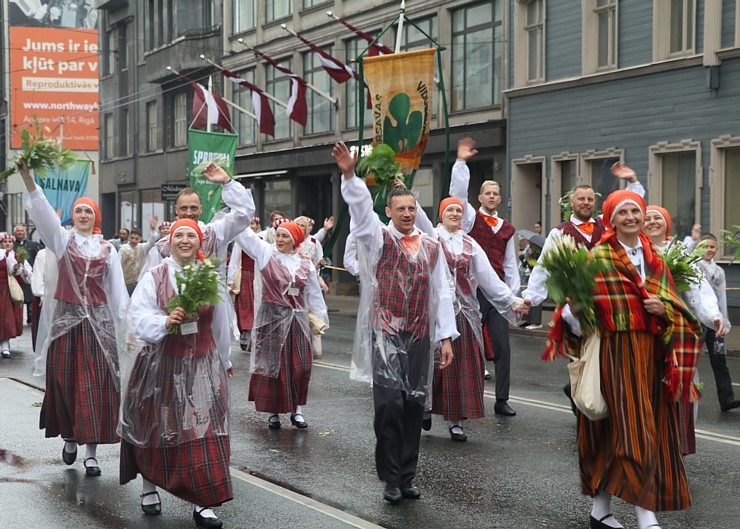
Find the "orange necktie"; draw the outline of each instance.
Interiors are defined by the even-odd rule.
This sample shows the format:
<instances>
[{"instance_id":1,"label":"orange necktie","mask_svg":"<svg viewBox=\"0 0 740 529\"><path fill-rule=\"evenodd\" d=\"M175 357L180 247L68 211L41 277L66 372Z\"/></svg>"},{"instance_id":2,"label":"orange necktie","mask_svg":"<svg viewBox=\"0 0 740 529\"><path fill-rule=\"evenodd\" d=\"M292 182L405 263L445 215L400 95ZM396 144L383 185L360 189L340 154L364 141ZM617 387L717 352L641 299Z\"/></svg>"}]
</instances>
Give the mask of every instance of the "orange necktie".
<instances>
[{"instance_id":1,"label":"orange necktie","mask_svg":"<svg viewBox=\"0 0 740 529\"><path fill-rule=\"evenodd\" d=\"M420 238L419 234L414 235L405 235L399 240L403 246L409 253L414 254L418 252L419 246L419 242Z\"/></svg>"},{"instance_id":2,"label":"orange necktie","mask_svg":"<svg viewBox=\"0 0 740 529\"><path fill-rule=\"evenodd\" d=\"M494 216L484 215L483 214L483 218L486 224L491 227L495 227L498 223L499 222L498 218Z\"/></svg>"},{"instance_id":3,"label":"orange necktie","mask_svg":"<svg viewBox=\"0 0 740 529\"><path fill-rule=\"evenodd\" d=\"M594 231L595 223L590 221L586 222L584 222L579 225L577 225L577 228L582 232L588 235L592 235Z\"/></svg>"}]
</instances>

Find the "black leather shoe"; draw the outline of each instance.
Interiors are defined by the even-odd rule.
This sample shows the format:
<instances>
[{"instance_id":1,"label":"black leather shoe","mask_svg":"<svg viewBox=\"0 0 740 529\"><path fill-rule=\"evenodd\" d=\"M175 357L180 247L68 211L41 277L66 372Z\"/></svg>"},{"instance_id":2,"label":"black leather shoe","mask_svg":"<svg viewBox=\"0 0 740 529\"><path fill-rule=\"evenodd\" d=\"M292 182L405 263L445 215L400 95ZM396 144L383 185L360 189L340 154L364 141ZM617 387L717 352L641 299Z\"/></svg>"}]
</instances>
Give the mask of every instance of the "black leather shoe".
<instances>
[{"instance_id":1,"label":"black leather shoe","mask_svg":"<svg viewBox=\"0 0 740 529\"><path fill-rule=\"evenodd\" d=\"M276 430L281 428L281 425L279 415L276 414L272 415L268 418L268 428L272 430Z\"/></svg>"},{"instance_id":2,"label":"black leather shoe","mask_svg":"<svg viewBox=\"0 0 740 529\"><path fill-rule=\"evenodd\" d=\"M613 527L602 522L611 516L613 519L613 515L610 513L598 520L592 516L590 518L590 529L613 529ZM616 521L616 519L613 520Z\"/></svg>"},{"instance_id":3,"label":"black leather shoe","mask_svg":"<svg viewBox=\"0 0 740 529\"><path fill-rule=\"evenodd\" d=\"M296 428L300 429L304 429L308 427L307 423L300 414L291 414L290 418L291 422ZM300 419L296 418L300 416Z\"/></svg>"},{"instance_id":4,"label":"black leather shoe","mask_svg":"<svg viewBox=\"0 0 740 529\"><path fill-rule=\"evenodd\" d=\"M494 411L496 415L509 416L515 416L517 412L510 407L506 401L496 401L494 407Z\"/></svg>"},{"instance_id":5,"label":"black leather shoe","mask_svg":"<svg viewBox=\"0 0 740 529\"><path fill-rule=\"evenodd\" d=\"M77 450L71 453L67 452L63 446L62 454L62 458L66 465L72 465L76 460L77 454Z\"/></svg>"},{"instance_id":6,"label":"black leather shoe","mask_svg":"<svg viewBox=\"0 0 740 529\"><path fill-rule=\"evenodd\" d=\"M386 484L384 491L384 499L393 505L399 504L403 496L401 491L399 487L394 485Z\"/></svg>"},{"instance_id":7,"label":"black leather shoe","mask_svg":"<svg viewBox=\"0 0 740 529\"><path fill-rule=\"evenodd\" d=\"M724 412L730 411L734 409L740 408L740 400L734 400L729 402L728 402L721 405L721 410Z\"/></svg>"},{"instance_id":8,"label":"black leather shoe","mask_svg":"<svg viewBox=\"0 0 740 529\"><path fill-rule=\"evenodd\" d=\"M86 475L92 477L97 477L101 475L101 469L96 465L92 465L88 466L86 461L93 460L96 464L97 462L96 458L91 457L85 459L83 463L86 471Z\"/></svg>"},{"instance_id":9,"label":"black leather shoe","mask_svg":"<svg viewBox=\"0 0 740 529\"><path fill-rule=\"evenodd\" d=\"M414 486L410 485L409 486L400 488L402 497L408 499L417 500L415 499L420 499L421 495L420 489Z\"/></svg>"},{"instance_id":10,"label":"black leather shoe","mask_svg":"<svg viewBox=\"0 0 740 529\"><path fill-rule=\"evenodd\" d=\"M432 427L432 419L431 415L427 418L423 418L422 425L422 429L425 431L430 431Z\"/></svg>"},{"instance_id":11,"label":"black leather shoe","mask_svg":"<svg viewBox=\"0 0 740 529\"><path fill-rule=\"evenodd\" d=\"M456 432L452 430L456 427L452 425L449 429L449 432L452 440L455 441L462 442L467 441L467 435L463 432ZM463 429L462 428L458 426L457 427L461 430Z\"/></svg>"},{"instance_id":12,"label":"black leather shoe","mask_svg":"<svg viewBox=\"0 0 740 529\"><path fill-rule=\"evenodd\" d=\"M156 516L161 514L161 499L159 495L158 491L153 491L141 495L142 501L144 497L155 494L157 495L158 502L153 504L146 505L142 503L141 508L145 515Z\"/></svg>"},{"instance_id":13,"label":"black leather shoe","mask_svg":"<svg viewBox=\"0 0 740 529\"><path fill-rule=\"evenodd\" d=\"M198 527L202 527L208 529L219 529L223 526L223 522L217 518L203 517L197 510L193 510L193 518L195 522Z\"/></svg>"}]
</instances>

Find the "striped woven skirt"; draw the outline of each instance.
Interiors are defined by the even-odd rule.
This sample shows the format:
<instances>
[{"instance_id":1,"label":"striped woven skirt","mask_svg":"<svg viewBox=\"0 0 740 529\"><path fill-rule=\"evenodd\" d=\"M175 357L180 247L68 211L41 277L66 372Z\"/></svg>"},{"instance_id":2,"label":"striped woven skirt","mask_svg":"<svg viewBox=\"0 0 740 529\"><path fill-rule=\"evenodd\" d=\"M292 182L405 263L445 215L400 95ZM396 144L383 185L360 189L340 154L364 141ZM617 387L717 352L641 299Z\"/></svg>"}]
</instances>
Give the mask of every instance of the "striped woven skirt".
<instances>
[{"instance_id":1,"label":"striped woven skirt","mask_svg":"<svg viewBox=\"0 0 740 529\"><path fill-rule=\"evenodd\" d=\"M256 411L271 413L293 413L296 406L306 404L312 366L312 353L310 341L304 333L298 321L295 317L290 326L280 358L279 376L275 378L252 373L249 386L248 399L255 402ZM257 339L255 343L259 343L263 340ZM264 331L260 329L255 330L259 333ZM252 353L259 355L259 350Z\"/></svg>"},{"instance_id":2,"label":"striped woven skirt","mask_svg":"<svg viewBox=\"0 0 740 529\"><path fill-rule=\"evenodd\" d=\"M442 370L435 363L433 390L433 404L432 413L442 415L445 421L459 421L465 419L475 419L484 417L484 372L485 366L475 335L468 322L461 313L456 316L457 328L461 336L452 343L454 357L451 365Z\"/></svg>"},{"instance_id":3,"label":"striped woven skirt","mask_svg":"<svg viewBox=\"0 0 740 529\"><path fill-rule=\"evenodd\" d=\"M254 269L251 270L243 268L241 274L241 281L240 292L236 295L234 306L237 318L239 331L251 331L254 319Z\"/></svg>"},{"instance_id":4,"label":"striped woven skirt","mask_svg":"<svg viewBox=\"0 0 740 529\"><path fill-rule=\"evenodd\" d=\"M609 411L608 419L593 422L578 414L578 446L581 486L584 495L594 496L599 491L605 491L629 503L653 511L668 511L688 508L692 504L679 440L678 409L675 403L668 401L662 382L662 358L656 358L655 347L656 336L645 332L619 332L602 337L600 354L602 389Z\"/></svg>"},{"instance_id":5,"label":"striped woven skirt","mask_svg":"<svg viewBox=\"0 0 740 529\"><path fill-rule=\"evenodd\" d=\"M40 428L45 430L46 438L60 436L66 439L74 439L80 444L94 443L111 444L120 441L116 431L119 415L119 395L114 378L103 350L88 319L83 319L80 323L52 342L47 353L46 380L46 390L40 414ZM108 352L117 358L116 351Z\"/></svg>"}]
</instances>

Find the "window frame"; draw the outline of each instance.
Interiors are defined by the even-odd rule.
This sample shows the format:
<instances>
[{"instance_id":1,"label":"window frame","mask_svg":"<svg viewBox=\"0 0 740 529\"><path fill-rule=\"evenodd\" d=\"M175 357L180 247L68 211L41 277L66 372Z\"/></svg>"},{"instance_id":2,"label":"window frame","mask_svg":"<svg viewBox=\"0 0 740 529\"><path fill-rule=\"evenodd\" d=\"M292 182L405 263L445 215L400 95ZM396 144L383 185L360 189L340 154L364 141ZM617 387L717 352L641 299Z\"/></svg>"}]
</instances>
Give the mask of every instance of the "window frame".
<instances>
[{"instance_id":1,"label":"window frame","mask_svg":"<svg viewBox=\"0 0 740 529\"><path fill-rule=\"evenodd\" d=\"M232 118L232 123L234 130L238 135L237 146L240 147L253 146L257 144L258 134L258 128L257 121L253 118L235 109ZM250 89L241 85L233 83L229 83L231 86L231 99L238 105L247 110L251 108L254 114L254 111ZM241 78L254 84L256 77L256 68L245 69L235 73ZM243 141L241 130L243 124L243 120L246 120L246 128L251 129L251 133L247 132L244 136L249 136L249 141ZM243 96L249 100L248 106L244 104Z\"/></svg>"},{"instance_id":2,"label":"window frame","mask_svg":"<svg viewBox=\"0 0 740 529\"><path fill-rule=\"evenodd\" d=\"M283 141L293 139L294 133L293 121L287 115L282 106L270 100L271 107L275 120L275 136L270 141ZM265 64L265 92L271 96L279 99L275 92L275 86L280 83L286 83L287 88L286 95L290 93L290 76L278 70L273 66L269 64ZM286 67L292 71L292 56L280 59L276 59L276 62ZM288 127L288 133L284 136L278 136L281 125L283 121L287 121Z\"/></svg>"},{"instance_id":3,"label":"window frame","mask_svg":"<svg viewBox=\"0 0 740 529\"><path fill-rule=\"evenodd\" d=\"M723 135L711 141L709 179L710 194L709 231L718 237L718 251L715 260L723 262L731 262L734 255L727 252L721 235L722 231L732 227L725 226L725 210L726 164L725 157L728 150L740 149L740 136Z\"/></svg>"},{"instance_id":4,"label":"window frame","mask_svg":"<svg viewBox=\"0 0 740 529\"><path fill-rule=\"evenodd\" d=\"M235 35L248 32L256 29L257 25L257 5L256 0L232 0L231 4L232 26L232 34ZM239 21L240 19L238 13L242 11L241 7L251 2L251 24L244 27L238 26Z\"/></svg>"},{"instance_id":5,"label":"window frame","mask_svg":"<svg viewBox=\"0 0 740 529\"><path fill-rule=\"evenodd\" d=\"M619 0L609 0L609 4L605 6L598 6L598 0L582 0L582 55L583 75L611 71L618 69L619 59ZM606 11L613 19L613 24L609 24L609 31L613 33L608 36L607 40L613 51L609 56L613 59L613 63L602 66L599 65L599 44L601 35L599 30L598 21L599 14Z\"/></svg>"},{"instance_id":6,"label":"window frame","mask_svg":"<svg viewBox=\"0 0 740 529\"><path fill-rule=\"evenodd\" d=\"M372 124L372 111L367 108L366 101L359 102L358 98L359 88L359 83L355 82L348 82L344 84L344 106L343 121L343 128L346 130L359 130L359 115L358 108L361 107L365 113L364 127L366 128ZM346 54L345 63L356 71L359 69L357 63L350 62L367 46L367 41L361 37L357 36L342 40ZM349 117L351 111L353 118L351 123ZM356 54L350 51L355 50Z\"/></svg>"},{"instance_id":7,"label":"window frame","mask_svg":"<svg viewBox=\"0 0 740 529\"><path fill-rule=\"evenodd\" d=\"M104 156L106 160L111 160L115 158L115 127L114 114L111 112L104 115Z\"/></svg>"},{"instance_id":8,"label":"window frame","mask_svg":"<svg viewBox=\"0 0 740 529\"><path fill-rule=\"evenodd\" d=\"M157 100L151 100L146 103L145 108L146 130L146 152L156 152L159 148L159 130L158 121L159 121Z\"/></svg>"},{"instance_id":9,"label":"window frame","mask_svg":"<svg viewBox=\"0 0 740 529\"><path fill-rule=\"evenodd\" d=\"M308 113L306 125L303 129L303 135L318 135L330 133L334 131L336 127L336 109L334 104L312 90L306 90L306 103L308 108L311 109ZM334 97L334 88L336 84L323 67L314 51L308 51L301 54L302 68L303 79L309 84L315 86L332 97ZM323 105L328 105L329 109L329 124L327 130L314 130L313 126L318 122L318 113L313 111L318 107L317 102ZM320 48L332 56L334 52L334 43ZM326 85L317 82L317 75L327 81ZM306 63L309 56L312 64L310 69L306 70Z\"/></svg>"},{"instance_id":10,"label":"window frame","mask_svg":"<svg viewBox=\"0 0 740 529\"><path fill-rule=\"evenodd\" d=\"M549 202L550 208L549 224L548 229L552 229L562 223L560 203L560 192L553 192L562 188L562 162L575 162L575 181L577 186L579 181L579 154L571 152L563 152L559 154L551 156L551 170L549 194L550 198ZM543 214L543 221L545 217Z\"/></svg>"},{"instance_id":11,"label":"window frame","mask_svg":"<svg viewBox=\"0 0 740 529\"><path fill-rule=\"evenodd\" d=\"M593 187L595 193L600 193L601 191L595 187L593 180L593 168L592 163L601 160L613 158L618 158L623 164L625 157L625 153L624 149L613 147L609 147L599 150L593 149L579 154L578 172L576 176L576 185L589 185ZM596 207L600 208L607 196L596 197ZM623 189L626 185L624 181L620 180L618 188Z\"/></svg>"},{"instance_id":12,"label":"window frame","mask_svg":"<svg viewBox=\"0 0 740 529\"><path fill-rule=\"evenodd\" d=\"M524 213L531 208L512 208L510 220L514 226L533 226L534 222L540 221L541 223L546 217L546 210L547 204L543 197L543 190L547 189L547 182L546 157L528 154L523 157L511 160L511 170L510 187L508 191L508 197L503 197L511 200L511 204L518 203L525 203L520 195L521 191L517 189L517 185L523 182L522 174L523 166L539 165L541 174L540 177L540 187L537 193L540 198L540 205L537 218L531 222L528 221L529 213Z\"/></svg>"},{"instance_id":13,"label":"window frame","mask_svg":"<svg viewBox=\"0 0 740 529\"><path fill-rule=\"evenodd\" d=\"M672 52L670 48L671 36L671 23L672 13L670 0L653 0L653 60L659 61L692 56L696 55L697 44L696 40L697 28L697 11L698 9L696 0L681 0L684 4L684 8L689 3L692 11L691 21L692 21L690 29L684 16L684 22L682 26L684 42L683 50ZM692 44L691 48L686 46L686 38L690 33ZM656 13L662 13L667 11L667 16L656 16Z\"/></svg>"},{"instance_id":14,"label":"window frame","mask_svg":"<svg viewBox=\"0 0 740 529\"><path fill-rule=\"evenodd\" d=\"M268 24L290 17L293 13L293 0L266 0L264 5L264 9L265 23ZM288 13L277 17L274 14L275 8L275 4L278 2L283 2L287 5L288 9ZM270 9L272 9L272 14L270 13Z\"/></svg>"}]
</instances>

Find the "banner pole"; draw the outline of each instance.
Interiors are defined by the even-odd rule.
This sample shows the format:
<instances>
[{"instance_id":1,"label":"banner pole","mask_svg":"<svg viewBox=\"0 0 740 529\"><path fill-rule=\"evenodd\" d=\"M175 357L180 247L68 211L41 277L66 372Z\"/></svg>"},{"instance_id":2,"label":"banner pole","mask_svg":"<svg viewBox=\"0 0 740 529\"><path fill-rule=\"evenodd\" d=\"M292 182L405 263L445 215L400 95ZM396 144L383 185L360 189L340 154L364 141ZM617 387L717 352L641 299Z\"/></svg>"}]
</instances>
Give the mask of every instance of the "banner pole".
<instances>
[{"instance_id":1,"label":"banner pole","mask_svg":"<svg viewBox=\"0 0 740 529\"><path fill-rule=\"evenodd\" d=\"M403 35L403 24L405 17L405 0L401 0L400 14L398 18L398 28L396 38L395 53L399 53L401 48L401 44Z\"/></svg>"}]
</instances>

